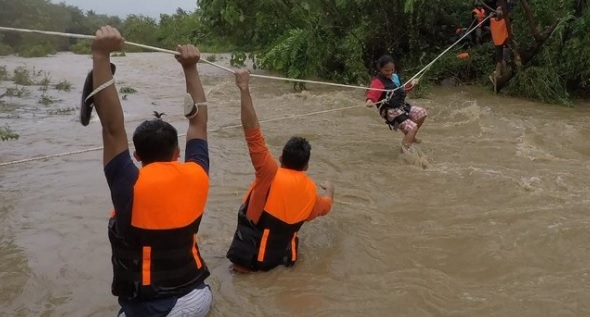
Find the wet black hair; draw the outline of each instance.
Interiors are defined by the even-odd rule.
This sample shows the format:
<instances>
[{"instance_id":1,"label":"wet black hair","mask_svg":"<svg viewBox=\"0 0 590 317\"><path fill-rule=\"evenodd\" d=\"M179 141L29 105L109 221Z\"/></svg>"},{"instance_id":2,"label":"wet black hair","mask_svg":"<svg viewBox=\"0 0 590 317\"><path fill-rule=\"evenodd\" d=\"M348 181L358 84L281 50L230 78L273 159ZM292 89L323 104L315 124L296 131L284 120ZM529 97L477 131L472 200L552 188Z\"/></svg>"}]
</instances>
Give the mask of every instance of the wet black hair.
<instances>
[{"instance_id":1,"label":"wet black hair","mask_svg":"<svg viewBox=\"0 0 590 317\"><path fill-rule=\"evenodd\" d=\"M153 111L156 119L146 120L137 127L133 135L133 141L137 155L143 164L146 165L155 162L167 162L172 161L175 152L178 147L178 134L176 129L169 123L160 118L166 114Z\"/></svg>"},{"instance_id":2,"label":"wet black hair","mask_svg":"<svg viewBox=\"0 0 590 317\"><path fill-rule=\"evenodd\" d=\"M282 151L282 164L284 168L286 168L299 171L303 171L309 162L311 153L311 146L309 142L304 138L300 137L291 137L285 145Z\"/></svg>"},{"instance_id":3,"label":"wet black hair","mask_svg":"<svg viewBox=\"0 0 590 317\"><path fill-rule=\"evenodd\" d=\"M389 63L394 63L394 58L389 55L383 55L378 59L377 64L377 68L380 70L386 65Z\"/></svg>"},{"instance_id":4,"label":"wet black hair","mask_svg":"<svg viewBox=\"0 0 590 317\"><path fill-rule=\"evenodd\" d=\"M158 111L153 111L154 115L157 119L161 119L164 114L165 116L165 113L164 112L160 113L156 112Z\"/></svg>"}]
</instances>

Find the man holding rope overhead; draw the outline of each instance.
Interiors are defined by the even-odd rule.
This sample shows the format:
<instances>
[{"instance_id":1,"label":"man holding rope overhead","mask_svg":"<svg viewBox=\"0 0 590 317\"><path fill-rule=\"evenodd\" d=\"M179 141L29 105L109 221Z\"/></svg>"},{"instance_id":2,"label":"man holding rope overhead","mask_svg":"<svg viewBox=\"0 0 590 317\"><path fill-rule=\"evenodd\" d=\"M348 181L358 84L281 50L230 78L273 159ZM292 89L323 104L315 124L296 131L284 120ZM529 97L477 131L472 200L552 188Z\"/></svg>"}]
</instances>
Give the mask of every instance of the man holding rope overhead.
<instances>
[{"instance_id":1,"label":"man holding rope overhead","mask_svg":"<svg viewBox=\"0 0 590 317\"><path fill-rule=\"evenodd\" d=\"M506 62L509 58L509 53L507 46L511 34L509 34L506 24L505 15L503 14L503 10L500 5L496 10L494 19L493 17L490 22L492 38L495 46L495 57L496 65L495 70L490 78L494 86L494 90L496 90L496 83L498 78L502 76L506 71Z\"/></svg>"},{"instance_id":2,"label":"man holding rope overhead","mask_svg":"<svg viewBox=\"0 0 590 317\"><path fill-rule=\"evenodd\" d=\"M138 126L133 135L135 150L133 156L143 167L139 170L132 161L129 149L122 108L114 82L109 53L122 50L125 42L116 29L106 26L97 31L92 46L93 68L87 79L88 86L84 90L83 108L88 115L93 103L102 125L104 171L109 186L114 207L108 226L108 233L112 251L113 278L111 291L119 300L121 307L118 316L123 317L206 316L212 303L212 294L205 280L210 274L208 269L199 252L196 237L208 195L209 185L208 173L209 165L207 134L207 122L208 118L205 96L196 65L200 58L200 52L192 45L179 46L176 58L182 66L185 76L188 102L184 106L184 113L189 121L185 154L185 163L177 162L180 155L177 131L173 126L159 118L145 121ZM93 93L86 97L91 86Z\"/></svg>"},{"instance_id":3,"label":"man holding rope overhead","mask_svg":"<svg viewBox=\"0 0 590 317\"><path fill-rule=\"evenodd\" d=\"M367 94L366 101L367 107L374 107L377 102L377 108L381 117L385 119L390 128L395 130L399 129L406 135L402 141L402 145L405 149L409 149L412 143L418 143L422 142L416 136L416 134L428 115L427 111L421 107L411 105L405 102L406 93L412 90L419 81L416 79L402 86L401 78L395 72L395 67L393 58L388 55L384 55L377 61L378 70L377 74L370 84L370 88L377 89L385 89L391 91L369 90Z\"/></svg>"},{"instance_id":4,"label":"man holding rope overhead","mask_svg":"<svg viewBox=\"0 0 590 317\"><path fill-rule=\"evenodd\" d=\"M476 2L475 7L471 12L472 22L473 20L472 25L476 25L479 24L485 19L486 15L485 9L483 4L479 2ZM482 31L485 26L481 25L476 28L475 32L474 41L472 41L480 45L483 43L482 36L483 38Z\"/></svg>"},{"instance_id":5,"label":"man holding rope overhead","mask_svg":"<svg viewBox=\"0 0 590 317\"><path fill-rule=\"evenodd\" d=\"M234 269L241 272L268 271L280 265L291 267L298 259L298 239L297 234L303 224L317 217L326 215L332 210L334 187L329 181L320 186L326 194L323 196L317 193L316 184L306 174L309 164L311 147L306 139L299 137L292 137L285 145L279 158L280 166L276 162L265 143L253 105L249 90L250 72L240 69L236 74L236 83L241 93L241 119L252 162L256 172L256 178L244 198L238 212L237 225L233 240L226 256L234 265Z\"/></svg>"}]
</instances>

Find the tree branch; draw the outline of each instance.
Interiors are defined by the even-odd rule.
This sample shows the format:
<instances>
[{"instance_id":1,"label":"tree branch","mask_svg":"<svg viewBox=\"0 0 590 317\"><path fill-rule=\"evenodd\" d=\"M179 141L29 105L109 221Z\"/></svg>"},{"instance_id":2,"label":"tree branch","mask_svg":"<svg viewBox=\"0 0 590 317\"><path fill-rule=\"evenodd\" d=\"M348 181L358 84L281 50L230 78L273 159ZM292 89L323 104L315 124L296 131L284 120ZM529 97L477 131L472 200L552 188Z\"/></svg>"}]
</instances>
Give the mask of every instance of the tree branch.
<instances>
[{"instance_id":1,"label":"tree branch","mask_svg":"<svg viewBox=\"0 0 590 317\"><path fill-rule=\"evenodd\" d=\"M495 12L495 8L492 8L489 6L484 2L482 1L484 0L478 0L478 2L489 10L491 11L489 12Z\"/></svg>"},{"instance_id":2,"label":"tree branch","mask_svg":"<svg viewBox=\"0 0 590 317\"><path fill-rule=\"evenodd\" d=\"M577 17L581 17L584 12L588 6L587 0L578 0L576 4L575 15Z\"/></svg>"},{"instance_id":3,"label":"tree branch","mask_svg":"<svg viewBox=\"0 0 590 317\"><path fill-rule=\"evenodd\" d=\"M543 41L545 41L554 31L561 22L562 22L563 18L556 20L551 26L550 26L545 29L541 35L542 42Z\"/></svg>"},{"instance_id":4,"label":"tree branch","mask_svg":"<svg viewBox=\"0 0 590 317\"><path fill-rule=\"evenodd\" d=\"M534 18L534 16L530 7L527 0L521 0L519 1L523 9L528 22L529 27L531 30L536 41L541 41L542 37L536 25ZM501 1L505 3L505 0L501 0Z\"/></svg>"},{"instance_id":5,"label":"tree branch","mask_svg":"<svg viewBox=\"0 0 590 317\"><path fill-rule=\"evenodd\" d=\"M514 39L514 35L511 23L510 17L510 13L507 8L507 4L505 0L500 0L500 5L501 5L508 34L508 40L509 44L512 49L513 57L513 62L516 57L521 55L520 49L517 42ZM513 69L515 65L513 64ZM521 1L525 1L527 0L523 0Z\"/></svg>"},{"instance_id":6,"label":"tree branch","mask_svg":"<svg viewBox=\"0 0 590 317\"><path fill-rule=\"evenodd\" d=\"M540 35L540 39L535 41L533 45L528 49L526 51L526 55L522 57L522 65L528 64L541 49L545 42L551 35L555 29L561 21L561 19L557 19L551 26L547 27L545 31ZM516 75L516 68L512 67L504 76L498 78L496 84L497 93L508 84L507 83Z\"/></svg>"}]
</instances>

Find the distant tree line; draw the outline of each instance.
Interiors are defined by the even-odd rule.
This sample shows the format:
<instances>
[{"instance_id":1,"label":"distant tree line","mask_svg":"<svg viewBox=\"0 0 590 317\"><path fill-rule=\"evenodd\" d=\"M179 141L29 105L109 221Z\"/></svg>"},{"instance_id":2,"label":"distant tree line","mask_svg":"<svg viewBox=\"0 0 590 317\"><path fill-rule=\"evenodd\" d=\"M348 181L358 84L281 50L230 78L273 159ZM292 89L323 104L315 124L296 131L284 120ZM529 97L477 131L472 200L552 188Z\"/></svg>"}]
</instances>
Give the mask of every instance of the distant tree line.
<instances>
[{"instance_id":1,"label":"distant tree line","mask_svg":"<svg viewBox=\"0 0 590 317\"><path fill-rule=\"evenodd\" d=\"M343 83L366 84L375 70L375 61L381 54L391 54L396 60L397 68L406 79L427 64L456 39L456 30L471 25L474 2L463 0L431 1L417 0L397 0L388 2L373 0L263 0L251 1L229 0L200 0L191 13L180 9L173 15L161 15L159 21L142 15L131 15L124 18L99 14L63 4L53 4L46 0L0 0L0 26L30 28L92 35L98 27L107 24L119 28L127 40L170 49L181 43L193 43L208 52L229 51L234 53L232 63L239 64L249 57L257 67L295 78L320 78ZM507 4L505 0L498 0L494 5L510 8L510 24L517 46L514 51L523 57L520 64L511 58L508 73L498 85L512 95L550 102L569 103L573 97L590 97L590 17L587 0L517 0ZM480 45L464 45L448 53L425 74L424 81L434 83L450 78L463 83L478 83L490 86L488 78L494 67L494 46L488 41ZM0 54L18 54L22 56L43 56L60 51L89 52L89 41L19 33L1 32L0 37ZM469 58L457 58L458 53L469 52Z\"/></svg>"}]
</instances>

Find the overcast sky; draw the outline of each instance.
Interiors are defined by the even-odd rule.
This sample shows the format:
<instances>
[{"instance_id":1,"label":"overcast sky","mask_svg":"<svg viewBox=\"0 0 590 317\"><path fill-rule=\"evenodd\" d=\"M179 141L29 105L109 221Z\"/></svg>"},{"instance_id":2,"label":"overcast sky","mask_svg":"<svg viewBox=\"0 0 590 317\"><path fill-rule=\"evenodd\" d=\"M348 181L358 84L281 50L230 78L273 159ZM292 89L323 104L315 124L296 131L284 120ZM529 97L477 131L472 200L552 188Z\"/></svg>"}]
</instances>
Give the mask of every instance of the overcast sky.
<instances>
[{"instance_id":1,"label":"overcast sky","mask_svg":"<svg viewBox=\"0 0 590 317\"><path fill-rule=\"evenodd\" d=\"M66 4L76 6L84 11L93 10L98 14L118 15L123 18L130 14L140 14L152 17L158 20L161 13L166 14L172 14L179 7L187 11L194 11L196 8L196 4L197 0L51 0L51 2L56 3L66 2Z\"/></svg>"}]
</instances>

